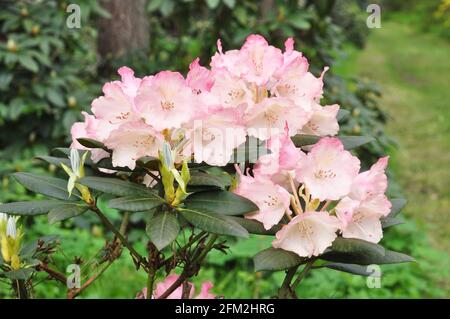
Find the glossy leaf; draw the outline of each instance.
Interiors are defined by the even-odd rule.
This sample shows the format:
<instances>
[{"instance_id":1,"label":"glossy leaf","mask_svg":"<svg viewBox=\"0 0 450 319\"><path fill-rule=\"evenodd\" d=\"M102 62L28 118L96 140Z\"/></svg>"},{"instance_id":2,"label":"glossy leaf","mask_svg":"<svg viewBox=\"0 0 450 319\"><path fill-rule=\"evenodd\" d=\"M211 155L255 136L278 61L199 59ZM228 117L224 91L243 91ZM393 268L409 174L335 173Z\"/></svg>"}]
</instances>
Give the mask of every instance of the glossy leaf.
<instances>
[{"instance_id":1,"label":"glossy leaf","mask_svg":"<svg viewBox=\"0 0 450 319\"><path fill-rule=\"evenodd\" d=\"M51 210L57 207L61 206L66 203L62 201L52 200L40 200L38 201L16 202L4 204L0 204L0 212L5 213L12 215L29 216L41 215L46 214Z\"/></svg>"},{"instance_id":2,"label":"glossy leaf","mask_svg":"<svg viewBox=\"0 0 450 319\"><path fill-rule=\"evenodd\" d=\"M184 218L190 222L193 225L198 228L209 232L218 234L223 235L228 235L247 238L248 237L248 233L245 228L226 216L221 215L203 211L190 209L186 208L180 208L179 210Z\"/></svg>"},{"instance_id":3,"label":"glossy leaf","mask_svg":"<svg viewBox=\"0 0 450 319\"><path fill-rule=\"evenodd\" d=\"M292 252L281 249L277 249L272 247L261 251L253 257L254 263L255 271L268 270L273 271L284 270L301 264L305 260L293 252Z\"/></svg>"},{"instance_id":4,"label":"glossy leaf","mask_svg":"<svg viewBox=\"0 0 450 319\"><path fill-rule=\"evenodd\" d=\"M67 181L59 178L45 176L41 176L29 173L21 173L23 172L13 174L17 181L25 187L31 191L55 198L65 200L69 199L69 195L67 191ZM75 188L70 197L72 200L80 196L79 192Z\"/></svg>"},{"instance_id":5,"label":"glossy leaf","mask_svg":"<svg viewBox=\"0 0 450 319\"><path fill-rule=\"evenodd\" d=\"M196 209L224 215L241 215L258 210L258 208L252 201L231 192L218 190L219 191L209 191L192 194L184 202L186 208L192 209L196 210Z\"/></svg>"},{"instance_id":6,"label":"glossy leaf","mask_svg":"<svg viewBox=\"0 0 450 319\"><path fill-rule=\"evenodd\" d=\"M160 198L145 196L129 196L117 198L113 199L108 202L108 206L111 208L117 209L125 211L138 212L149 210L158 207L164 203Z\"/></svg>"},{"instance_id":7,"label":"glossy leaf","mask_svg":"<svg viewBox=\"0 0 450 319\"><path fill-rule=\"evenodd\" d=\"M82 214L87 211L89 207L88 206L84 204L74 203L68 203L54 208L48 212L48 222L51 224L68 219L75 217Z\"/></svg>"},{"instance_id":8,"label":"glossy leaf","mask_svg":"<svg viewBox=\"0 0 450 319\"><path fill-rule=\"evenodd\" d=\"M149 220L147 224L146 231L150 239L155 246L160 250L164 248L175 240L178 234L180 229L180 225L174 212L165 211L157 213Z\"/></svg>"},{"instance_id":9,"label":"glossy leaf","mask_svg":"<svg viewBox=\"0 0 450 319\"><path fill-rule=\"evenodd\" d=\"M102 192L119 196L123 196L134 195L132 196L142 195L155 198L159 198L153 190L142 185L137 184L129 181L121 180L117 178L101 177L86 177L78 181L79 183L88 187Z\"/></svg>"},{"instance_id":10,"label":"glossy leaf","mask_svg":"<svg viewBox=\"0 0 450 319\"><path fill-rule=\"evenodd\" d=\"M338 237L333 243L332 246L319 258L329 261L341 263L362 265L379 264L386 264L406 262L413 261L414 259L406 255L384 249L381 245L372 243L362 240Z\"/></svg>"}]
</instances>

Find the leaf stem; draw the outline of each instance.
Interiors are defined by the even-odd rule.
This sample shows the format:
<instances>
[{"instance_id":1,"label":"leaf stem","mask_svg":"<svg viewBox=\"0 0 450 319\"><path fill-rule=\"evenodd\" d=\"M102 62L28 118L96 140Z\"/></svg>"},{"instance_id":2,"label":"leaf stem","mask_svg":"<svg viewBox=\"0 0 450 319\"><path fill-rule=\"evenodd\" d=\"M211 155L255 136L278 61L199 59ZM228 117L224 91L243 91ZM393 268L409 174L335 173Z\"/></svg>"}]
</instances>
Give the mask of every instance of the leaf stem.
<instances>
[{"instance_id":1,"label":"leaf stem","mask_svg":"<svg viewBox=\"0 0 450 319\"><path fill-rule=\"evenodd\" d=\"M313 259L309 261L308 261L303 269L297 278L292 285L292 289L294 292L296 288L301 282L305 277L313 265L313 263L316 261Z\"/></svg>"}]
</instances>

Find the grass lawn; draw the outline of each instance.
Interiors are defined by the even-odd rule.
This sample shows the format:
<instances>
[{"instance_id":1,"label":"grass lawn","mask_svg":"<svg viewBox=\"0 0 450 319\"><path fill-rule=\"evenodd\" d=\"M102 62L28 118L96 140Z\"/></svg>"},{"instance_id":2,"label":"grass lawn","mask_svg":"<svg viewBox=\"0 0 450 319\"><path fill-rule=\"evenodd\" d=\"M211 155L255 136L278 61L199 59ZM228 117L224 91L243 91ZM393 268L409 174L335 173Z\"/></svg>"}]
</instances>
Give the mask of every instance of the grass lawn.
<instances>
[{"instance_id":1,"label":"grass lawn","mask_svg":"<svg viewBox=\"0 0 450 319\"><path fill-rule=\"evenodd\" d=\"M391 117L386 129L398 142L398 149L390 150L393 170L409 202L403 213L418 222L420 227L428 234L431 245L448 255L450 251L450 43L435 35L422 33L410 24L391 21L385 21L380 29L374 29L363 52L350 49L347 60L336 68L338 73L345 75L358 75L365 76L378 83L382 88L383 96L380 102L381 107L389 113Z\"/></svg>"}]
</instances>

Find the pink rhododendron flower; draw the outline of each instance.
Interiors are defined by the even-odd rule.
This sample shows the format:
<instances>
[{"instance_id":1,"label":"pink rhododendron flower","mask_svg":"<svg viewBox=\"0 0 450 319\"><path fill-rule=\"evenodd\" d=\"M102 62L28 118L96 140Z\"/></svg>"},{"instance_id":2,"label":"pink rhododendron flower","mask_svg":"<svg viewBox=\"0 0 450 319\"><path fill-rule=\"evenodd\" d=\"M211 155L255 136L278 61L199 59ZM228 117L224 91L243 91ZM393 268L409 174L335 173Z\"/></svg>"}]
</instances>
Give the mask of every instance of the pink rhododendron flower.
<instances>
[{"instance_id":1,"label":"pink rhododendron flower","mask_svg":"<svg viewBox=\"0 0 450 319\"><path fill-rule=\"evenodd\" d=\"M232 75L224 70L219 70L214 73L214 83L211 89L211 95L217 99L216 103L223 108L235 108L240 107L244 110L253 104L253 94L245 82L241 79Z\"/></svg>"},{"instance_id":2,"label":"pink rhododendron flower","mask_svg":"<svg viewBox=\"0 0 450 319\"><path fill-rule=\"evenodd\" d=\"M197 99L181 74L177 72L163 71L157 74L152 78L143 80L135 98L136 107L147 124L159 131L172 128L177 128L191 119Z\"/></svg>"},{"instance_id":3,"label":"pink rhododendron flower","mask_svg":"<svg viewBox=\"0 0 450 319\"><path fill-rule=\"evenodd\" d=\"M92 103L92 111L96 118L107 121L111 124L120 124L138 119L138 116L135 111L134 100L136 93L141 81L140 79L134 77L134 72L130 69L126 67L122 67L118 71L122 78L122 81L115 81L107 83L103 86L103 91L104 95L95 99Z\"/></svg>"},{"instance_id":4,"label":"pink rhododendron flower","mask_svg":"<svg viewBox=\"0 0 450 319\"><path fill-rule=\"evenodd\" d=\"M317 78L309 72L304 72L305 65L299 63L299 65L293 68L288 70L274 87L272 90L275 95L289 98L295 101L302 98L316 99L322 96L323 88L323 76L328 69L329 68L325 68L320 77Z\"/></svg>"},{"instance_id":5,"label":"pink rhododendron flower","mask_svg":"<svg viewBox=\"0 0 450 319\"><path fill-rule=\"evenodd\" d=\"M301 133L306 134L320 136L332 136L337 134L339 130L339 125L337 120L337 116L339 109L339 105L336 104L332 105L323 106L323 107L318 104L314 103L313 106L313 112L311 117L306 125L302 127Z\"/></svg>"},{"instance_id":6,"label":"pink rhododendron flower","mask_svg":"<svg viewBox=\"0 0 450 319\"><path fill-rule=\"evenodd\" d=\"M287 127L286 125L284 133L274 136L267 141L267 147L272 153L260 156L254 166L253 171L255 175L265 176L270 179L275 183L289 190L289 174L294 175L298 162L307 155L302 152L300 148L296 148L290 137L288 125Z\"/></svg>"},{"instance_id":7,"label":"pink rhododendron flower","mask_svg":"<svg viewBox=\"0 0 450 319\"><path fill-rule=\"evenodd\" d=\"M248 114L245 119L248 133L251 136L257 137L261 140L265 140L269 138L273 135L278 135L287 122L288 123L289 129L291 135L296 135L299 131L308 121L311 115L301 108L297 106L289 99L273 97L275 98L267 98L258 104L248 110Z\"/></svg>"},{"instance_id":8,"label":"pink rhododendron flower","mask_svg":"<svg viewBox=\"0 0 450 319\"><path fill-rule=\"evenodd\" d=\"M158 150L161 149L163 141L163 137L151 127L142 122L134 122L132 123L125 123L111 133L104 143L109 149L113 150L112 161L113 166L128 167L133 170L136 165L135 161L141 157L146 156L158 157Z\"/></svg>"},{"instance_id":9,"label":"pink rhododendron flower","mask_svg":"<svg viewBox=\"0 0 450 319\"><path fill-rule=\"evenodd\" d=\"M345 196L350 192L352 184L358 173L360 166L360 160L344 149L343 145L339 139L326 137L321 139L318 143L314 145L304 160L299 162L296 172L296 177L299 182L304 184L310 192L313 198L317 198L321 201L328 200L337 200Z\"/></svg>"},{"instance_id":10,"label":"pink rhododendron flower","mask_svg":"<svg viewBox=\"0 0 450 319\"><path fill-rule=\"evenodd\" d=\"M321 211L319 212L306 212L293 218L287 225L283 226L281 230L276 233L276 238L272 243L272 247L291 251L302 257L308 257L317 256L324 252L332 243L337 236L336 233L340 227L340 223L337 218L328 214L329 212Z\"/></svg>"},{"instance_id":11,"label":"pink rhododendron flower","mask_svg":"<svg viewBox=\"0 0 450 319\"><path fill-rule=\"evenodd\" d=\"M211 282L207 281L207 282L202 283L201 287L201 291L199 295L194 298L197 299L214 299L217 297L209 291L213 288L213 284Z\"/></svg>"},{"instance_id":12,"label":"pink rhododendron flower","mask_svg":"<svg viewBox=\"0 0 450 319\"><path fill-rule=\"evenodd\" d=\"M237 187L234 191L235 193L252 201L258 206L259 210L245 215L245 218L254 219L262 223L265 229L269 229L278 223L284 215L286 213L290 215L291 213L289 206L290 206L290 199L291 195L282 187L275 184L270 180L260 176L253 177L242 174L239 170L239 183Z\"/></svg>"},{"instance_id":13,"label":"pink rhododendron flower","mask_svg":"<svg viewBox=\"0 0 450 319\"><path fill-rule=\"evenodd\" d=\"M253 34L248 36L244 44L239 53L239 62L237 63L237 67L241 68L244 79L251 83L255 83L257 85L263 85L267 83L275 71L281 67L283 63L283 55L279 49L269 45L263 36Z\"/></svg>"},{"instance_id":14,"label":"pink rhododendron flower","mask_svg":"<svg viewBox=\"0 0 450 319\"><path fill-rule=\"evenodd\" d=\"M383 157L378 160L369 170L361 173L357 176L353 182L350 194L350 197L354 199L361 200L368 197L379 194L384 194L387 188L388 183L386 173L385 175L385 170L387 166L389 157Z\"/></svg>"},{"instance_id":15,"label":"pink rhododendron flower","mask_svg":"<svg viewBox=\"0 0 450 319\"><path fill-rule=\"evenodd\" d=\"M259 35L249 35L244 44L240 50L233 50L223 53L220 41L218 41L218 53L212 58L211 65L214 70L220 68L226 69L231 74L237 77L242 77L244 80L257 85L265 85L269 80L275 71L276 71L283 65L283 55L279 49L269 45L265 39Z\"/></svg>"},{"instance_id":16,"label":"pink rhododendron flower","mask_svg":"<svg viewBox=\"0 0 450 319\"><path fill-rule=\"evenodd\" d=\"M296 76L300 76L304 75L308 71L309 65L307 59L303 56L301 52L294 50L294 42L293 38L288 38L285 42L285 51L283 54L283 64L281 68L274 73L274 78L270 81L278 80L283 77Z\"/></svg>"},{"instance_id":17,"label":"pink rhododendron flower","mask_svg":"<svg viewBox=\"0 0 450 319\"><path fill-rule=\"evenodd\" d=\"M172 274L164 278L164 281L157 283L154 291L153 292L152 299L158 299L179 277L178 275ZM215 299L216 295L212 294L210 291L214 285L208 281L201 284L201 293L194 298L197 299ZM178 286L166 299L182 299L183 287L182 285ZM189 299L193 299L195 294L195 287L191 282L187 282L190 288L189 295ZM141 292L138 294L137 299L145 299L147 295L147 288L143 288Z\"/></svg>"},{"instance_id":18,"label":"pink rhododendron flower","mask_svg":"<svg viewBox=\"0 0 450 319\"><path fill-rule=\"evenodd\" d=\"M189 146L191 151L194 155L194 159L198 163L204 162L210 165L223 166L229 162L235 148L246 141L246 137L245 128L239 124L239 113L232 109L224 109L213 114L202 120L194 121L194 126L191 132L188 134L190 142Z\"/></svg>"},{"instance_id":19,"label":"pink rhododendron flower","mask_svg":"<svg viewBox=\"0 0 450 319\"><path fill-rule=\"evenodd\" d=\"M99 141L102 141L109 136L111 129L112 125L107 122L101 120L97 120L94 116L89 114L85 112L82 113L86 121L82 122L77 122L72 125L71 131L72 141L71 148L75 148L81 150L89 150L89 149L80 144L77 140L79 138L88 138ZM95 163L104 158L109 157L109 153L102 149L91 149L91 158Z\"/></svg>"},{"instance_id":20,"label":"pink rhododendron flower","mask_svg":"<svg viewBox=\"0 0 450 319\"><path fill-rule=\"evenodd\" d=\"M369 200L359 201L346 197L341 200L336 207L336 211L337 217L343 222L342 233L343 238L356 238L375 243L379 242L383 236L380 218L387 215L390 212L391 204L384 195L379 195Z\"/></svg>"},{"instance_id":21,"label":"pink rhododendron flower","mask_svg":"<svg viewBox=\"0 0 450 319\"><path fill-rule=\"evenodd\" d=\"M204 67L199 64L199 58L197 58L189 65L189 71L186 78L187 83L190 88L194 90L194 93L199 94L205 91L210 91L211 88L214 82L213 76L211 71Z\"/></svg>"}]
</instances>

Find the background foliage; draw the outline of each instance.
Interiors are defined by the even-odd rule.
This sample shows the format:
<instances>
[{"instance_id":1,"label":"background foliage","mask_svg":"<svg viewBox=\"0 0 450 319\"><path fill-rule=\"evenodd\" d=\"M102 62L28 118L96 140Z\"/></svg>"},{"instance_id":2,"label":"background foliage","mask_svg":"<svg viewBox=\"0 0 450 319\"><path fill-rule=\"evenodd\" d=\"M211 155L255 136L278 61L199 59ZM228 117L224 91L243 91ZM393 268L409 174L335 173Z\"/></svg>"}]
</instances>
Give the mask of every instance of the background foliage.
<instances>
[{"instance_id":1,"label":"background foliage","mask_svg":"<svg viewBox=\"0 0 450 319\"><path fill-rule=\"evenodd\" d=\"M358 154L367 166L396 145L385 132L384 125L389 116L379 106L379 86L350 72L334 72L348 53L364 47L369 31L365 24L367 3L363 0L276 1L190 0L149 0L146 7L150 24L150 49L114 59L104 59L97 54L97 40L101 35L96 27L97 18L108 16L97 1L71 1L80 5L82 12L82 29L69 29L65 26L67 2L58 0L32 2L26 1L9 2L0 13L0 175L2 179L0 201L24 200L31 196L8 176L15 171L56 171L54 166L28 160L36 155L45 154L53 147L68 144L68 135L71 124L80 118L80 111L87 109L93 98L101 94L101 84L116 77L115 70L123 64L133 68L139 76L165 69L186 71L188 64L199 55L202 64L208 64L208 58L214 53L217 38L221 38L225 49L239 47L249 33L261 33L273 44L282 47L286 37L295 37L297 48L307 56L316 75L325 66L331 67L325 78L325 100L330 103L337 103L351 112L341 127L343 134L375 136L376 140ZM433 267L437 263L448 263L448 255L431 248L419 225L412 220L390 232L382 242L389 248L402 251L416 258L419 262L401 266L384 267L383 289L367 289L364 279L330 270L313 271L299 293L301 297L356 298L379 297L445 297L447 292L443 278L449 277L445 267L438 271ZM230 253L226 255L218 254L210 257L208 267L200 273L199 280L212 280L215 284L215 291L229 297L269 297L274 294L274 287L279 286L283 274L254 273L251 258L258 250L269 245L266 238L255 236L249 240L230 242ZM44 217L24 221L27 240L50 234L58 235L61 240L54 262L62 272L74 258L82 257L85 262L85 273L95 269L98 251L103 247L102 229L94 218L84 216L58 225L49 225ZM145 285L145 273L136 275L129 255L125 253L83 297L132 297ZM414 2L414 14L401 15L404 1L385 1L381 4L390 14L411 21L420 21L421 28L428 26L445 37L448 11L444 1L432 1L425 5L419 1ZM144 217L136 213L131 221L133 230L129 237L143 251L146 237L142 226ZM63 297L65 292L55 283L46 282L36 286L36 297ZM395 196L400 190L392 180L391 195ZM0 282L0 297L8 297L4 285ZM109 210L110 218L119 217L117 211Z\"/></svg>"}]
</instances>

